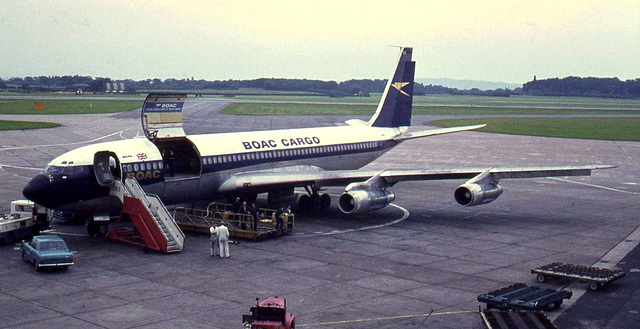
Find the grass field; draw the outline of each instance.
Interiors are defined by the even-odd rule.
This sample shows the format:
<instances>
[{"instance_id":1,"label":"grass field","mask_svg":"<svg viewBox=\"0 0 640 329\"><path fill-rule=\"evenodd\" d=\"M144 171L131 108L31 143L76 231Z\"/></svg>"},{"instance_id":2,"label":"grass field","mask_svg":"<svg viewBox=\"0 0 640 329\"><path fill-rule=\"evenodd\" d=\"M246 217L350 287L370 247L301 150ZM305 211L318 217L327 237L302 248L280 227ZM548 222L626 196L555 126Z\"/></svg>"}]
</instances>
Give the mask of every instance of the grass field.
<instances>
[{"instance_id":1,"label":"grass field","mask_svg":"<svg viewBox=\"0 0 640 329\"><path fill-rule=\"evenodd\" d=\"M461 126L487 123L486 127L479 130L488 132L510 134L557 137L589 139L633 141L640 141L640 117L583 118L492 118L435 120L429 123L443 127Z\"/></svg>"},{"instance_id":2,"label":"grass field","mask_svg":"<svg viewBox=\"0 0 640 329\"><path fill-rule=\"evenodd\" d=\"M221 113L239 115L246 115L255 116L268 115L272 116L283 115L371 115L375 112L376 106L372 105L311 104L273 103L233 103L221 110ZM640 110L597 110L588 108L577 109L538 108L516 107L446 106L413 106L413 114L422 115L512 115L516 114L523 115L543 115L566 114L640 114Z\"/></svg>"},{"instance_id":3,"label":"grass field","mask_svg":"<svg viewBox=\"0 0 640 329\"><path fill-rule=\"evenodd\" d=\"M43 100L44 106L44 110L33 110L35 100L0 100L0 114L32 114L36 115L41 114L79 114L102 113L113 113L126 111L142 107L142 101L116 100L87 100L79 99L77 100Z\"/></svg>"},{"instance_id":4,"label":"grass field","mask_svg":"<svg viewBox=\"0 0 640 329\"><path fill-rule=\"evenodd\" d=\"M55 123L43 122L39 122L17 121L10 121L0 120L0 130L17 130L32 129L51 128L60 126L60 124Z\"/></svg>"}]
</instances>

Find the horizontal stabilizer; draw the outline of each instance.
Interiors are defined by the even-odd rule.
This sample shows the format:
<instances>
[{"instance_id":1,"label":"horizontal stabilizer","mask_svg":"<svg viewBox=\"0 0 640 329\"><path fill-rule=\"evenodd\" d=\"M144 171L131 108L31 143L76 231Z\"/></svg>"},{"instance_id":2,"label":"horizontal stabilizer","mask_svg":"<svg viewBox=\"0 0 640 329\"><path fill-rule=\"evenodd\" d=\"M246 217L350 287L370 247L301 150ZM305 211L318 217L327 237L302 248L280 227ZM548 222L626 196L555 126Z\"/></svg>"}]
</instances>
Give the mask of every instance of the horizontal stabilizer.
<instances>
[{"instance_id":1,"label":"horizontal stabilizer","mask_svg":"<svg viewBox=\"0 0 640 329\"><path fill-rule=\"evenodd\" d=\"M399 141L430 136L459 132L478 129L482 128L486 126L486 124L479 125L467 126L433 129L407 133L404 133L394 138L394 140Z\"/></svg>"},{"instance_id":2,"label":"horizontal stabilizer","mask_svg":"<svg viewBox=\"0 0 640 329\"><path fill-rule=\"evenodd\" d=\"M368 123L365 121L358 119L349 119L351 120L346 120L345 123L350 126L367 126Z\"/></svg>"}]
</instances>

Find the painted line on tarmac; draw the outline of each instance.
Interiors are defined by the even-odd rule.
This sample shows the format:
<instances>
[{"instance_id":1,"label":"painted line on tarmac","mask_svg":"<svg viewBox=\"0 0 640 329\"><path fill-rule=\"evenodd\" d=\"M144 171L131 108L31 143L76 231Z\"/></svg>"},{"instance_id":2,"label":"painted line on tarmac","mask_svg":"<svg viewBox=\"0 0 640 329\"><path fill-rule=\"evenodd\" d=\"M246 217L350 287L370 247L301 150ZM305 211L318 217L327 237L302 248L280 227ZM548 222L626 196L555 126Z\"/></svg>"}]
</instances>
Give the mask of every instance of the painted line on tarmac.
<instances>
[{"instance_id":1,"label":"painted line on tarmac","mask_svg":"<svg viewBox=\"0 0 640 329\"><path fill-rule=\"evenodd\" d=\"M401 222L408 218L410 214L408 210L402 207L392 203L393 204L388 205L394 207L404 212L402 217L391 222L386 223L382 224L353 229L340 230L336 230L328 232L301 233L294 234L295 237L306 237L327 236L341 234L363 231L373 229L380 228L396 224Z\"/></svg>"},{"instance_id":2,"label":"painted line on tarmac","mask_svg":"<svg viewBox=\"0 0 640 329\"><path fill-rule=\"evenodd\" d=\"M640 192L636 192L617 189L615 188L607 187L599 185L581 182L574 181L566 179L558 178L548 178L548 179L561 181L564 182L571 183L579 185L587 186L597 188L615 192L630 194L636 195L640 195Z\"/></svg>"},{"instance_id":3,"label":"painted line on tarmac","mask_svg":"<svg viewBox=\"0 0 640 329\"><path fill-rule=\"evenodd\" d=\"M338 321L325 322L317 323L299 324L298 327L309 326L323 326L345 324L354 323L358 323L374 321L389 320L396 320L413 318L420 317L425 317L427 318L433 316L453 315L473 313L478 313L478 310L467 310L463 311L459 311L437 312L433 312L421 314L407 315L380 317L361 319Z\"/></svg>"},{"instance_id":4,"label":"painted line on tarmac","mask_svg":"<svg viewBox=\"0 0 640 329\"><path fill-rule=\"evenodd\" d=\"M100 137L91 140L78 142L66 143L56 144L44 145L26 146L18 147L0 148L0 151L17 150L34 148L51 147L55 147L73 145L84 144L93 142L97 141L117 135L127 130L132 129L130 128L125 130L120 131Z\"/></svg>"},{"instance_id":5,"label":"painted line on tarmac","mask_svg":"<svg viewBox=\"0 0 640 329\"><path fill-rule=\"evenodd\" d=\"M4 167L16 169L22 169L29 170L42 171L42 168L28 167L15 166L11 165L4 164L0 164L0 169L2 169Z\"/></svg>"},{"instance_id":6,"label":"painted line on tarmac","mask_svg":"<svg viewBox=\"0 0 640 329\"><path fill-rule=\"evenodd\" d=\"M55 229L49 229L51 230L46 230L40 231L43 233L61 235L71 236L82 237L86 237L89 235L83 234L72 233L66 232L61 232Z\"/></svg>"},{"instance_id":7,"label":"painted line on tarmac","mask_svg":"<svg viewBox=\"0 0 640 329\"><path fill-rule=\"evenodd\" d=\"M595 263L592 266L611 269L623 259L626 255L637 247L640 243L640 226L639 226L621 242L614 247ZM588 288L582 284L580 285L572 286L573 297L562 304L565 304L565 310L572 306L581 296L585 294ZM548 317L553 321L565 312L560 312Z\"/></svg>"}]
</instances>

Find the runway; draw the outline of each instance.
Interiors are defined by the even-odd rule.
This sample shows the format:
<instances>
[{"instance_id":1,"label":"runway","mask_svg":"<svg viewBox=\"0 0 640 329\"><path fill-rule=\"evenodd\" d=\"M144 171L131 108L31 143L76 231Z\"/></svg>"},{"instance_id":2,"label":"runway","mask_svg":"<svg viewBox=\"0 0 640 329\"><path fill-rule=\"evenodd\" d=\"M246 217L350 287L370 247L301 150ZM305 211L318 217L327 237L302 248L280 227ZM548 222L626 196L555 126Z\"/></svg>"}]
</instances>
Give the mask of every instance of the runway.
<instances>
[{"instance_id":1,"label":"runway","mask_svg":"<svg viewBox=\"0 0 640 329\"><path fill-rule=\"evenodd\" d=\"M143 254L140 248L86 236L83 226L53 226L77 252L76 265L66 272L35 272L12 246L0 246L0 299L5 306L0 311L1 327L167 328L182 327L226 329L241 326L241 317L256 300L274 295L285 297L297 324L315 328L416 328L422 323L421 328L484 328L477 310L476 295L517 282L534 283L530 268L556 261L592 265L627 238L640 224L638 198L640 191L640 143L550 138L467 132L408 141L364 168L369 169L410 168L555 166L589 164L612 164L618 168L594 172L594 176L559 179L501 180L505 193L493 203L467 209L454 204L453 191L462 181L398 183L393 189L398 207L352 216L342 215L335 205L321 216L297 217L295 234L264 242L232 244L230 260L209 257L208 236L187 235L185 251L173 255ZM132 137L141 132L138 110L119 114L29 117L38 120L64 123L62 128L0 132L0 162L1 170L0 212L8 211L9 200L22 198L21 190L31 177L53 157L93 140L105 141ZM587 293L572 306L548 314L560 322L578 328L631 327L640 321L640 301L632 296L620 303L624 308L593 313L583 305L594 299L602 301L636 292L639 273L626 266L637 267L638 252L632 253L620 265L627 270L627 277L600 291ZM335 125L351 116L249 117L218 114L224 103L194 100L184 109L185 129L188 133L222 132ZM415 129L425 128L430 117L414 116ZM427 314L433 309L435 316L402 318L397 316ZM586 287L577 283L570 286L574 293ZM340 188L330 188L331 194L340 194ZM309 326L334 321L342 323ZM358 318L371 321L347 322Z\"/></svg>"}]
</instances>

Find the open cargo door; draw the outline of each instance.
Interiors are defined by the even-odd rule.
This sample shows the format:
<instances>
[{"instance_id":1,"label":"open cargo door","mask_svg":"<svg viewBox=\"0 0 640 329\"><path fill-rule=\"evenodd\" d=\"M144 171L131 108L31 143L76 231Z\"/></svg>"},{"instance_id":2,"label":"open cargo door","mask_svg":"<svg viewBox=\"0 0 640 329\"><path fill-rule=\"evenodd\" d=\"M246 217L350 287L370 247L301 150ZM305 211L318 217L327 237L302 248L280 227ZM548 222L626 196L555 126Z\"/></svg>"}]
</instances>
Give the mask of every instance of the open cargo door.
<instances>
[{"instance_id":1,"label":"open cargo door","mask_svg":"<svg viewBox=\"0 0 640 329\"><path fill-rule=\"evenodd\" d=\"M154 142L159 139L174 138L184 138L186 135L183 129L182 112L183 105L187 96L186 94L149 94L146 99L142 108L141 116L143 128L147 138Z\"/></svg>"}]
</instances>

